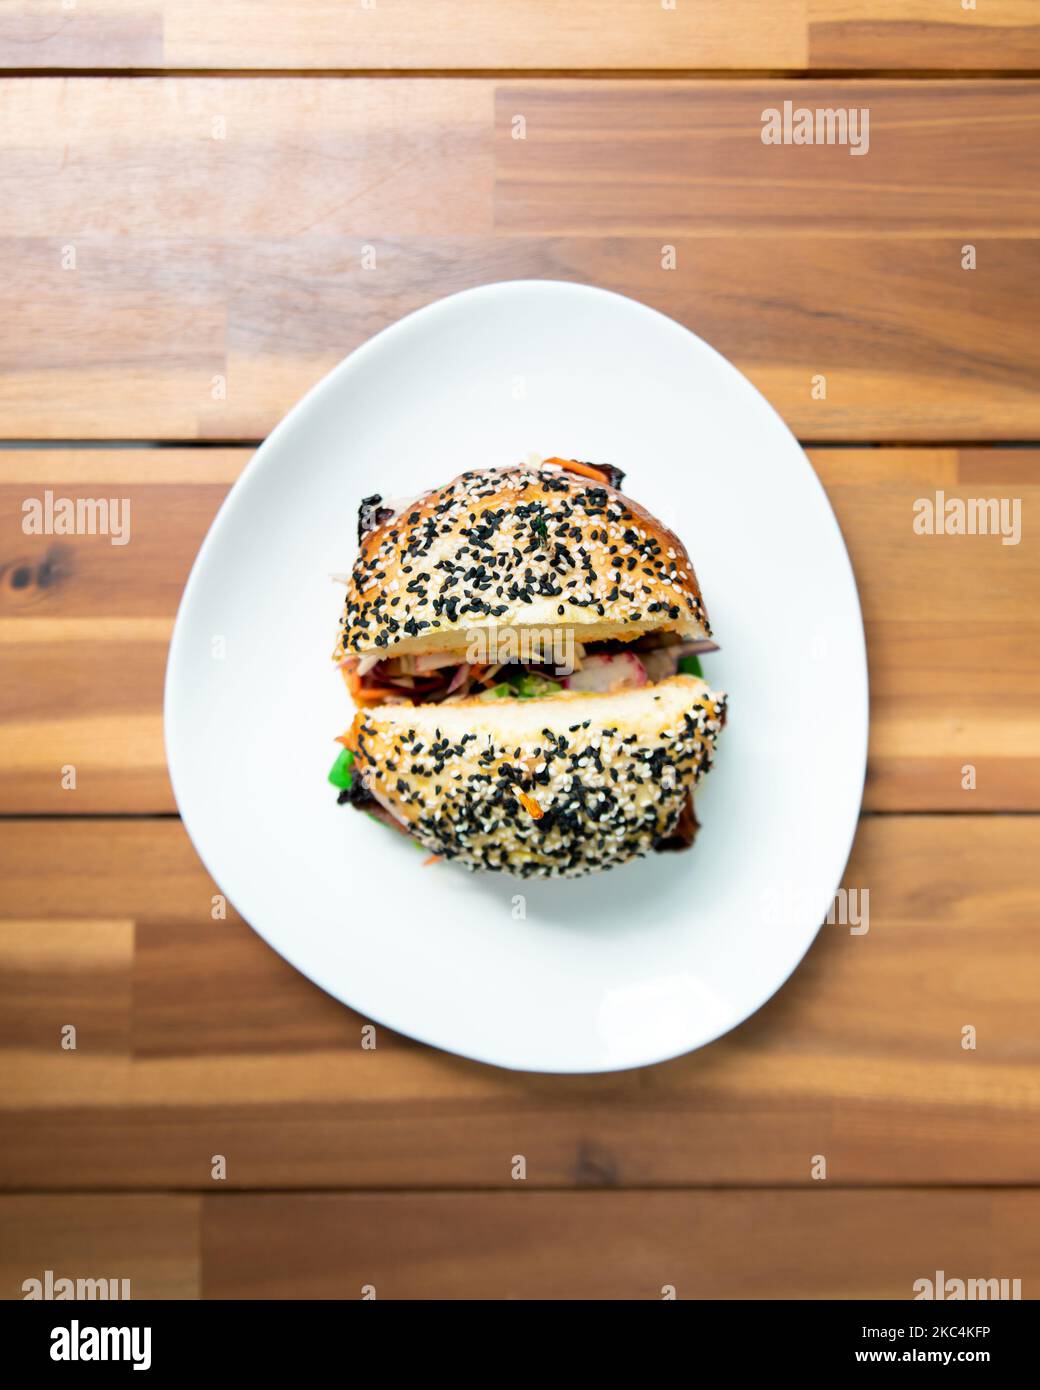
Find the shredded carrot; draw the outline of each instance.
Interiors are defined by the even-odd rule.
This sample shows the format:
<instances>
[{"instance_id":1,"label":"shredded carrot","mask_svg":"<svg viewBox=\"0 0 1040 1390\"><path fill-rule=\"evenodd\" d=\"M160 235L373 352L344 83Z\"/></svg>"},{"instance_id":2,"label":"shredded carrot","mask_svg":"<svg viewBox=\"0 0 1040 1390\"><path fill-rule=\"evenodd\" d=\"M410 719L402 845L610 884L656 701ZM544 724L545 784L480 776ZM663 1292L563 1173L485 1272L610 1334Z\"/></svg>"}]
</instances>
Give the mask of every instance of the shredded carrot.
<instances>
[{"instance_id":1,"label":"shredded carrot","mask_svg":"<svg viewBox=\"0 0 1040 1390\"><path fill-rule=\"evenodd\" d=\"M422 867L427 867L440 862L443 856L436 854L431 855L423 861Z\"/></svg>"},{"instance_id":2,"label":"shredded carrot","mask_svg":"<svg viewBox=\"0 0 1040 1390\"><path fill-rule=\"evenodd\" d=\"M344 677L350 694L355 703L361 706L366 706L380 703L384 698L401 695L401 690L391 686L364 686L361 679L356 672L344 672Z\"/></svg>"},{"instance_id":3,"label":"shredded carrot","mask_svg":"<svg viewBox=\"0 0 1040 1390\"><path fill-rule=\"evenodd\" d=\"M528 794L521 790L517 790L516 794L522 806L531 816L535 820L541 819L544 813L538 802Z\"/></svg>"},{"instance_id":4,"label":"shredded carrot","mask_svg":"<svg viewBox=\"0 0 1040 1390\"><path fill-rule=\"evenodd\" d=\"M346 748L355 753L358 751L358 733L362 717L359 713L355 717L349 729L345 734L338 737L335 741L339 742Z\"/></svg>"},{"instance_id":5,"label":"shredded carrot","mask_svg":"<svg viewBox=\"0 0 1040 1390\"><path fill-rule=\"evenodd\" d=\"M391 686L385 687L368 687L354 693L353 697L356 703L362 707L379 704L385 699L391 697L399 697L403 693L400 688Z\"/></svg>"},{"instance_id":6,"label":"shredded carrot","mask_svg":"<svg viewBox=\"0 0 1040 1390\"><path fill-rule=\"evenodd\" d=\"M589 478L609 486L608 478L602 471L592 465L573 460L564 459L557 457L552 457L545 460L546 463L559 465L566 470Z\"/></svg>"},{"instance_id":7,"label":"shredded carrot","mask_svg":"<svg viewBox=\"0 0 1040 1390\"><path fill-rule=\"evenodd\" d=\"M473 681L486 686L494 682L487 679L486 673L489 669L488 663L474 663L471 667L471 676Z\"/></svg>"}]
</instances>

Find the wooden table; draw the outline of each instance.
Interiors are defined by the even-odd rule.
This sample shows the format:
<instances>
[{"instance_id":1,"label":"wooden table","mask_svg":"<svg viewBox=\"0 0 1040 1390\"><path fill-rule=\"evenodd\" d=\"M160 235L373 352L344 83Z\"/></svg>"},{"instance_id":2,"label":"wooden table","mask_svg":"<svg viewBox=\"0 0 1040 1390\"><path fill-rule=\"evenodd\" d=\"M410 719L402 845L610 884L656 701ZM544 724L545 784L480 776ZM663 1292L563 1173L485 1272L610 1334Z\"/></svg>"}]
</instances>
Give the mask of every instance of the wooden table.
<instances>
[{"instance_id":1,"label":"wooden table","mask_svg":"<svg viewBox=\"0 0 1040 1390\"><path fill-rule=\"evenodd\" d=\"M324 0L10 0L0 11L0 435L2 709L0 1295L17 1298L28 1276L129 1276L135 1296L383 1296L657 1297L668 1283L683 1297L906 1297L931 1272L1021 1278L1026 1298L1040 1292L1039 874L1040 854L1040 91L1040 13L1027 0L736 0L569 0L378 0L376 6ZM787 987L743 1027L696 1055L628 1074L565 1079L511 1074L446 1056L380 1030L375 1052L361 1048L364 1022L296 974L237 918L212 920L210 882L178 822L163 760L161 702L166 647L185 575L213 514L254 446L313 381L370 334L409 310L462 287L518 275L583 280L627 292L669 313L714 343L758 385L803 440L840 519L860 585L869 641L873 715L864 817L844 883L870 893L868 934L828 925ZM22 501L49 488L58 496L130 496L133 542L23 534ZM810 108L869 108L870 149L763 145L762 113L787 101ZM1020 500L1022 537L915 535L914 503L945 496ZM794 631L782 659L804 659Z\"/></svg>"}]
</instances>

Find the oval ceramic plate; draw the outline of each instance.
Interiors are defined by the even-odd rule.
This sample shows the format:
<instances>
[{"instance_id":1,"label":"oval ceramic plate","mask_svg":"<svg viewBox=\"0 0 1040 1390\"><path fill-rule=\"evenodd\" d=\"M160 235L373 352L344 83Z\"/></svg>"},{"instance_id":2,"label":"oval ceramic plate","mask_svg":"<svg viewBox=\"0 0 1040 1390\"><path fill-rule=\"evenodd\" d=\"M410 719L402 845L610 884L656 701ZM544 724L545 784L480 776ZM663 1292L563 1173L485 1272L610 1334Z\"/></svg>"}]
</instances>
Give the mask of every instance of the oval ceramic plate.
<instances>
[{"instance_id":1,"label":"oval ceramic plate","mask_svg":"<svg viewBox=\"0 0 1040 1390\"><path fill-rule=\"evenodd\" d=\"M863 630L854 578L838 526L809 462L780 418L741 374L690 331L635 301L591 287L547 281L513 281L470 290L427 306L379 334L332 371L274 430L233 488L205 540L185 590L171 646L166 683L166 739L172 782L185 825L208 870L246 920L291 964L365 1017L440 1048L502 1066L552 1072L602 1071L649 1064L699 1047L742 1022L781 986L806 951L831 905L855 832L865 769L868 704ZM533 452L612 462L627 470L626 490L685 540L722 649L703 660L707 678L731 697L716 766L696 795L701 831L691 852L657 855L584 880L540 881L471 874L446 863L424 868L421 850L337 800L325 777L353 711L331 659L344 589L330 578L352 566L359 499L413 495L468 468L510 464Z\"/></svg>"}]
</instances>

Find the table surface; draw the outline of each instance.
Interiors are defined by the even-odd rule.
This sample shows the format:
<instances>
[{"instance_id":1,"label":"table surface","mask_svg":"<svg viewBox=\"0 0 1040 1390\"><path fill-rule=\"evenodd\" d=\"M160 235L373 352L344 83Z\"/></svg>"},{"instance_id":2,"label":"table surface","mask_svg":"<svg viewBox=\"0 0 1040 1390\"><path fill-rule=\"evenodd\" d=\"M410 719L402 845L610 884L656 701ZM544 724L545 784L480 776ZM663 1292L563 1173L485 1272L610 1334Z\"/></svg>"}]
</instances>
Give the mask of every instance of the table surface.
<instances>
[{"instance_id":1,"label":"table surface","mask_svg":"<svg viewBox=\"0 0 1040 1390\"><path fill-rule=\"evenodd\" d=\"M932 1273L1021 1278L1026 1298L1040 1293L1040 964L1036 944L1040 890L1040 393L1040 12L1026 0L717 0L661 6L616 0L379 0L374 6L318 0L9 0L0 13L0 631L4 676L0 692L0 1297L42 1274L130 1277L135 1297L343 1296L538 1297L683 1297L910 1297L914 1280ZM285 965L237 916L211 920L211 883L178 822L163 759L161 701L166 649L187 569L216 509L258 441L325 370L384 324L455 289L519 275L589 281L642 298L705 336L755 381L805 443L845 534L860 587L871 659L872 725L864 813L844 884L870 893L868 934L827 926L789 984L742 1028L696 1054L634 1073L576 1078L515 1075L441 1054L380 1029L375 1051L361 1046L364 1023ZM132 499L133 545L22 534L27 495L105 496L110 485ZM784 105L870 109L870 149L763 145L761 113ZM915 535L913 501L936 495L1020 499L1022 537Z\"/></svg>"}]
</instances>

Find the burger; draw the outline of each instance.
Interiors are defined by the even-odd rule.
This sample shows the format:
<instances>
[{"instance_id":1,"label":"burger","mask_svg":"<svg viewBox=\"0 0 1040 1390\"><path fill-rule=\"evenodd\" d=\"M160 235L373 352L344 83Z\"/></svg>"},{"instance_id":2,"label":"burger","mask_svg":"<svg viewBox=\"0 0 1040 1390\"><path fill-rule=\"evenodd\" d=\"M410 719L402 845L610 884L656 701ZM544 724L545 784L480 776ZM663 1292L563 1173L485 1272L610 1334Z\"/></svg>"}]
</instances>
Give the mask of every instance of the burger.
<instances>
[{"instance_id":1,"label":"burger","mask_svg":"<svg viewBox=\"0 0 1040 1390\"><path fill-rule=\"evenodd\" d=\"M357 559L346 581L346 601L334 655L357 709L329 777L343 802L365 811L416 841L433 858L451 860L467 869L506 872L523 877L577 877L656 852L688 848L696 831L692 791L711 766L726 713L726 697L704 681L698 656L716 648L693 566L680 540L621 490L624 475L614 466L551 458L504 468L471 470L416 498L386 502L378 494L364 499L359 510Z\"/></svg>"}]
</instances>

